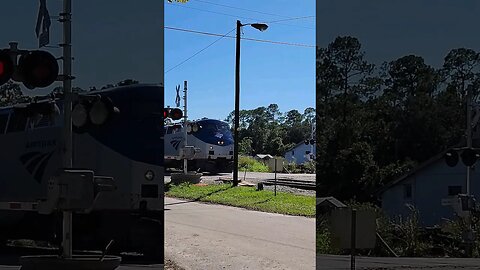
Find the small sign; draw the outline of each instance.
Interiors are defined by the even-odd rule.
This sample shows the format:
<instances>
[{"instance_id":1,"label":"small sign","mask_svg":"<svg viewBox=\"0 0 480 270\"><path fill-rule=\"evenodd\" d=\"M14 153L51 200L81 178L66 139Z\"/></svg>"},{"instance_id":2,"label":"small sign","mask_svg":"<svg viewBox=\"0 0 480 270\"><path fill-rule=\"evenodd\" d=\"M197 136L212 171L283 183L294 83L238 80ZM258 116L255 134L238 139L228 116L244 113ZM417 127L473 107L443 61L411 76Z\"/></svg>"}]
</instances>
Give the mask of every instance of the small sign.
<instances>
[{"instance_id":1,"label":"small sign","mask_svg":"<svg viewBox=\"0 0 480 270\"><path fill-rule=\"evenodd\" d=\"M180 89L180 85L179 84L176 88L176 97L175 102L177 107L181 106L180 105L180 98L181 100L179 93Z\"/></svg>"},{"instance_id":2,"label":"small sign","mask_svg":"<svg viewBox=\"0 0 480 270\"><path fill-rule=\"evenodd\" d=\"M338 208L333 210L330 218L331 224L331 228L333 239L333 244L340 248L347 249L351 248L352 216L352 208ZM376 216L374 211L370 210L362 210L356 210L356 228L355 247L361 249L369 249L375 247L376 239Z\"/></svg>"}]
</instances>

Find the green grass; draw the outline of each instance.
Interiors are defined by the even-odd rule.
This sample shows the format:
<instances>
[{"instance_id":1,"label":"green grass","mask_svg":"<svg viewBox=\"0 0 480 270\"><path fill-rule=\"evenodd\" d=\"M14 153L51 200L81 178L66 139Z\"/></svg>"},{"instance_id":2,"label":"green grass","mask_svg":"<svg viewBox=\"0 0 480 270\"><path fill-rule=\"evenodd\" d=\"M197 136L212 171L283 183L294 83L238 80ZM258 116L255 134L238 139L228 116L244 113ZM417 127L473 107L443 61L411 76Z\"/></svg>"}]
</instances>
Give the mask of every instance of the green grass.
<instances>
[{"instance_id":1,"label":"green grass","mask_svg":"<svg viewBox=\"0 0 480 270\"><path fill-rule=\"evenodd\" d=\"M240 156L239 159L239 170L244 171L245 169L250 172L268 172L270 171L268 167L264 164L253 158L245 156Z\"/></svg>"},{"instance_id":2,"label":"green grass","mask_svg":"<svg viewBox=\"0 0 480 270\"><path fill-rule=\"evenodd\" d=\"M239 207L254 210L266 212L294 215L311 217L315 217L315 202L316 198L312 196L297 195L283 192L278 192L276 197L272 191L264 190L258 191L253 187L233 187L228 184L202 186L187 184L182 184L178 186L171 186L168 192L166 192L166 196L220 204Z\"/></svg>"}]
</instances>

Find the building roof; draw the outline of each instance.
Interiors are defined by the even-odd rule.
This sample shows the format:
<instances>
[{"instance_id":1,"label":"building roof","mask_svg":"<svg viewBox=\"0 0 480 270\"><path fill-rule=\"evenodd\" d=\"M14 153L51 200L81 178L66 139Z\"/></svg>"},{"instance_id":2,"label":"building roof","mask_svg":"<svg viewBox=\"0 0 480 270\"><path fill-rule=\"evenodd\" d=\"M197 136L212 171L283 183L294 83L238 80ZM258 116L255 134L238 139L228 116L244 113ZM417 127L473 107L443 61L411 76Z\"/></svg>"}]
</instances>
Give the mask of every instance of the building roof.
<instances>
[{"instance_id":1,"label":"building roof","mask_svg":"<svg viewBox=\"0 0 480 270\"><path fill-rule=\"evenodd\" d=\"M341 208L346 207L348 206L346 205L337 199L333 197L318 197L317 200L316 205L319 206L329 206L337 208Z\"/></svg>"},{"instance_id":2,"label":"building roof","mask_svg":"<svg viewBox=\"0 0 480 270\"><path fill-rule=\"evenodd\" d=\"M403 182L413 175L414 175L423 169L429 166L439 160L444 158L445 155L447 151L452 150L450 149L459 147L465 143L461 143L449 148L448 148L440 153L420 164L406 173L382 187L375 192L376 195L380 195L392 187L402 183Z\"/></svg>"},{"instance_id":3,"label":"building roof","mask_svg":"<svg viewBox=\"0 0 480 270\"><path fill-rule=\"evenodd\" d=\"M270 159L274 157L268 154L256 154L255 157L257 157L261 159L266 159L266 158Z\"/></svg>"}]
</instances>

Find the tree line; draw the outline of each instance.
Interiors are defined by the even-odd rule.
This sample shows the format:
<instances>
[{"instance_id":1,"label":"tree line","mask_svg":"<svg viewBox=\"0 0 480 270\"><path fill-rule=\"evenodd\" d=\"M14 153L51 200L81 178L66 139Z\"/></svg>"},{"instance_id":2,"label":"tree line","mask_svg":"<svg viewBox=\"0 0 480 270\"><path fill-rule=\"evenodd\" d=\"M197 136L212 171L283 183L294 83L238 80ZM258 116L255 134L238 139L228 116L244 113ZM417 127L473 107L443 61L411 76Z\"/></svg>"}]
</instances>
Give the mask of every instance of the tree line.
<instances>
[{"instance_id":1,"label":"tree line","mask_svg":"<svg viewBox=\"0 0 480 270\"><path fill-rule=\"evenodd\" d=\"M472 49L462 48L453 49L445 56L442 67L435 68L427 64L420 55L407 55L385 63L378 67L368 61L359 41L356 37L344 36L338 37L325 48L317 48L316 78L317 82L317 179L319 196L333 196L343 199L355 199L361 201L374 201L374 194L377 189L421 163L447 149L464 141L466 124L466 107L465 103L467 90L472 90L474 101L478 100L480 81L480 54Z\"/></svg>"},{"instance_id":2,"label":"tree line","mask_svg":"<svg viewBox=\"0 0 480 270\"><path fill-rule=\"evenodd\" d=\"M315 120L315 109L310 107L305 109L302 113L297 110L293 110L283 113L280 111L277 104L271 104L267 107L264 106L249 110L240 110L239 115L239 150L240 154L252 156L258 154L267 154L279 156L283 156L285 152L292 148L298 143L310 138L311 136L311 128ZM234 113L233 110L225 120L233 129L234 123Z\"/></svg>"}]
</instances>

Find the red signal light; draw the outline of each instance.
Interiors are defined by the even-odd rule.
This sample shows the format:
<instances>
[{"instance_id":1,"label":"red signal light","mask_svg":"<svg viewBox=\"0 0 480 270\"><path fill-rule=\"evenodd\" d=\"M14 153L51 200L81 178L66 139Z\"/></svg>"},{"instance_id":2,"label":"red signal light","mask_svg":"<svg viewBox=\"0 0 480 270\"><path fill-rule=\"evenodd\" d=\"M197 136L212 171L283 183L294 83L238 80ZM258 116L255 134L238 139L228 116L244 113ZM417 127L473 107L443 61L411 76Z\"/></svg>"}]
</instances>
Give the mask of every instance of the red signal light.
<instances>
[{"instance_id":1,"label":"red signal light","mask_svg":"<svg viewBox=\"0 0 480 270\"><path fill-rule=\"evenodd\" d=\"M173 120L179 120L183 117L183 113L181 109L177 108L164 108L164 119L169 118L170 118Z\"/></svg>"},{"instance_id":2,"label":"red signal light","mask_svg":"<svg viewBox=\"0 0 480 270\"><path fill-rule=\"evenodd\" d=\"M57 78L59 71L59 67L56 58L51 54L45 51L32 51L27 54L22 56L19 61L19 68L22 75L25 86L31 89L38 87L46 87L52 84Z\"/></svg>"},{"instance_id":3,"label":"red signal light","mask_svg":"<svg viewBox=\"0 0 480 270\"><path fill-rule=\"evenodd\" d=\"M173 109L172 109L170 113L170 117L174 120L179 120L183 117L183 113L181 109L175 108Z\"/></svg>"},{"instance_id":4,"label":"red signal light","mask_svg":"<svg viewBox=\"0 0 480 270\"><path fill-rule=\"evenodd\" d=\"M1 50L3 51L0 51L0 85L2 85L8 82L11 78L13 74L14 70L14 65L10 56L5 50Z\"/></svg>"}]
</instances>

